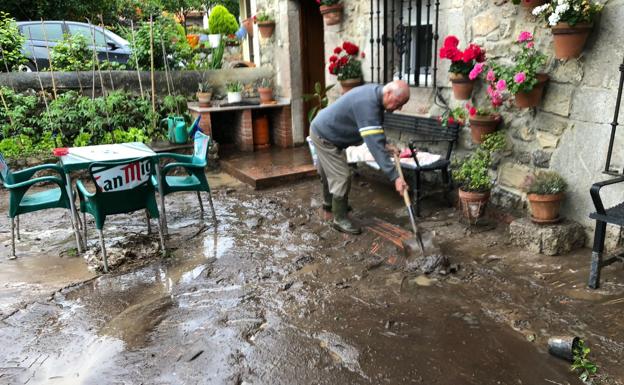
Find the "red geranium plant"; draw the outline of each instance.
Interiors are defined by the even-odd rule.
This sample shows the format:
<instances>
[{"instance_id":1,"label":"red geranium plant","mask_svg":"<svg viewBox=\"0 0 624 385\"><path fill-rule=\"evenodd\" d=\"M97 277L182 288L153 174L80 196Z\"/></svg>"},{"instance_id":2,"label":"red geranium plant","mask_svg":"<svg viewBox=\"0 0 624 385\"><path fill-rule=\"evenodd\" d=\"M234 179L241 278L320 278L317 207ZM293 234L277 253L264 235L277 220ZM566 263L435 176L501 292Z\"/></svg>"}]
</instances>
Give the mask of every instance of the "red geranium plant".
<instances>
[{"instance_id":1,"label":"red geranium plant","mask_svg":"<svg viewBox=\"0 0 624 385\"><path fill-rule=\"evenodd\" d=\"M445 38L444 43L440 50L439 54L441 59L449 59L452 63L450 67L449 72L466 76L468 75L476 63L484 62L486 58L485 51L479 46L473 43L472 43L463 51L458 48L459 42L458 38L454 35L450 35Z\"/></svg>"},{"instance_id":2,"label":"red geranium plant","mask_svg":"<svg viewBox=\"0 0 624 385\"><path fill-rule=\"evenodd\" d=\"M359 47L352 43L345 41L342 45L335 48L333 52L334 53L329 59L330 63L328 69L330 74L337 76L338 80L355 79L362 77L362 69L360 59L365 57L364 52L360 52Z\"/></svg>"}]
</instances>

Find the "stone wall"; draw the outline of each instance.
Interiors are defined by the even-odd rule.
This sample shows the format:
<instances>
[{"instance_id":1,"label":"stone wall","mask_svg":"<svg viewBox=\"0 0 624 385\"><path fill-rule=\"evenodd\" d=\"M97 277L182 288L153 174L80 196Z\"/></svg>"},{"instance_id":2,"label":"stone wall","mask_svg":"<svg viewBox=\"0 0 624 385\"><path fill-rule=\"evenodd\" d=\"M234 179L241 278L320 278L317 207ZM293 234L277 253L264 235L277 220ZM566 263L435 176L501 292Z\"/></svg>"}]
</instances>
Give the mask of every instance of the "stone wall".
<instances>
[{"instance_id":1,"label":"stone wall","mask_svg":"<svg viewBox=\"0 0 624 385\"><path fill-rule=\"evenodd\" d=\"M461 48L473 41L486 48L489 58L502 58L509 55L513 43L521 30L535 34L536 46L548 56L547 71L551 78L540 106L534 110L516 108L511 106L503 108L504 128L510 147L496 169L497 183L493 198L494 202L514 211L526 212L525 194L522 185L526 176L538 170L551 169L563 175L570 184L563 210L563 215L583 224L589 232L593 225L587 216L593 208L589 194L591 184L609 177L602 175L613 114L619 78L618 67L624 55L624 29L620 26L624 17L624 0L608 1L580 59L565 61L554 60L551 31L524 8L514 5L508 0L442 0L439 21L440 44L446 35L453 34L459 38ZM345 17L341 25L326 28L326 55L329 56L333 48L345 39L358 44L366 51L370 35L369 2L343 0L345 7ZM435 104L432 89L412 88L412 98L403 111L411 113L438 116L444 109ZM448 75L449 61L441 60L437 79L443 97L453 108L464 103L453 99L449 88ZM605 191L606 203L612 204L622 199L624 191L620 186ZM459 155L472 149L468 128L465 128L461 138ZM616 153L621 146L615 145L614 163L621 169L624 164L624 152ZM485 103L483 86L478 84L473 95L477 102ZM364 61L365 80L370 79L369 70L370 62ZM335 77L327 75L328 83L335 82ZM623 134L619 134L616 143L622 144ZM338 97L338 91L331 96Z\"/></svg>"}]
</instances>

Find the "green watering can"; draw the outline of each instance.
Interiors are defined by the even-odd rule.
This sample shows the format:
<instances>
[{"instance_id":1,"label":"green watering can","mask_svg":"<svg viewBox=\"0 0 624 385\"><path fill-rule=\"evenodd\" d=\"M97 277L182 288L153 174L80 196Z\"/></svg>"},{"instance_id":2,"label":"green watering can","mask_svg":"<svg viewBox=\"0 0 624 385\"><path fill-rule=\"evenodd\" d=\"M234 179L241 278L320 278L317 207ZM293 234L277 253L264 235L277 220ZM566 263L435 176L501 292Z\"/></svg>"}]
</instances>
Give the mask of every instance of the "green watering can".
<instances>
[{"instance_id":1,"label":"green watering can","mask_svg":"<svg viewBox=\"0 0 624 385\"><path fill-rule=\"evenodd\" d=\"M166 125L168 134L168 140L173 144L183 144L187 143L189 138L186 121L183 116L171 116L161 120L159 126L162 130Z\"/></svg>"}]
</instances>

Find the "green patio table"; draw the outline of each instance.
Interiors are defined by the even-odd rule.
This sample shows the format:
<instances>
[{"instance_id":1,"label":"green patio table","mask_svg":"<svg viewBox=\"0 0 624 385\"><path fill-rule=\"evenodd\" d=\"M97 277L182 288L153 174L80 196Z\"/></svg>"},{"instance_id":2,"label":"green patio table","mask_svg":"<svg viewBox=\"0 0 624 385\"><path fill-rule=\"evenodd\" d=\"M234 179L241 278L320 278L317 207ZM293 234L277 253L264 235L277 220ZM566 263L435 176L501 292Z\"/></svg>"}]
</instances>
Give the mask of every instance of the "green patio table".
<instances>
[{"instance_id":1,"label":"green patio table","mask_svg":"<svg viewBox=\"0 0 624 385\"><path fill-rule=\"evenodd\" d=\"M77 222L79 219L75 203L70 172L75 171L84 170L88 169L89 165L94 162L117 161L129 160L134 158L155 157L157 155L153 150L143 143L139 142L131 142L133 143L110 144L79 147L73 147L68 149L68 154L60 157L60 164L66 173L67 177L66 179L67 183L66 187L70 200L72 214ZM165 234L167 234L166 220L164 208L160 207L161 225ZM158 161L156 161L156 173L159 180L161 171ZM81 239L80 231L76 225L75 231L77 238ZM160 197L164 196L161 183L158 187Z\"/></svg>"}]
</instances>

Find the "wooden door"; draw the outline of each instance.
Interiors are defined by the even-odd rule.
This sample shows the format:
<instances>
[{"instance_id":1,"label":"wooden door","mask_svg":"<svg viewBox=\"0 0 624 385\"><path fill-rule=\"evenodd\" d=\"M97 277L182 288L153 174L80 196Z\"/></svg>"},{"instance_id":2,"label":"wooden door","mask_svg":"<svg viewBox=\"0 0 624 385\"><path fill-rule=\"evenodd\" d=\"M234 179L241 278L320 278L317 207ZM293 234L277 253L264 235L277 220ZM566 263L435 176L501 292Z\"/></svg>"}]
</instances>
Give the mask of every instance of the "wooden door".
<instances>
[{"instance_id":1,"label":"wooden door","mask_svg":"<svg viewBox=\"0 0 624 385\"><path fill-rule=\"evenodd\" d=\"M315 1L300 1L301 48L302 62L303 94L313 94L315 82L319 82L324 89L325 84L325 64L323 19L320 13L319 6ZM304 103L304 137L309 134L308 112L313 105L311 101Z\"/></svg>"}]
</instances>

